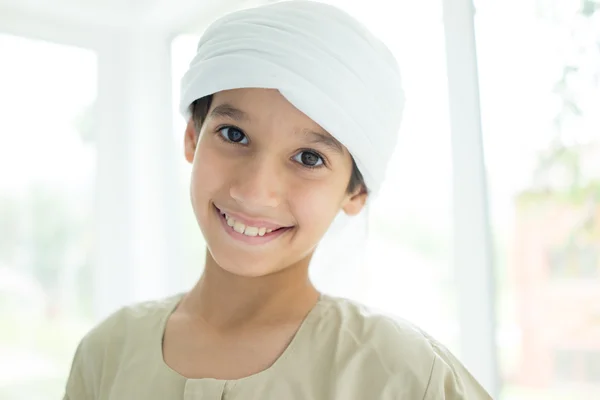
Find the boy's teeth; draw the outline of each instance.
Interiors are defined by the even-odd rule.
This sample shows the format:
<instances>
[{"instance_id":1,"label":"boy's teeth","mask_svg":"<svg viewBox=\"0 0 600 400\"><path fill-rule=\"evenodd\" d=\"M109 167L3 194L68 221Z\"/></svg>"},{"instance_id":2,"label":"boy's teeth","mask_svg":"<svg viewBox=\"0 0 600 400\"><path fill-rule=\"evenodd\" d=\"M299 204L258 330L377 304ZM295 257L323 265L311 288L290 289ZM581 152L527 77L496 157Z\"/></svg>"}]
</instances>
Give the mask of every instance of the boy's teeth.
<instances>
[{"instance_id":1,"label":"boy's teeth","mask_svg":"<svg viewBox=\"0 0 600 400\"><path fill-rule=\"evenodd\" d=\"M233 229L239 233L244 233L246 227L245 226L245 225L239 222L235 221L234 224Z\"/></svg>"},{"instance_id":2,"label":"boy's teeth","mask_svg":"<svg viewBox=\"0 0 600 400\"><path fill-rule=\"evenodd\" d=\"M248 236L263 236L267 233L270 233L274 230L264 227L257 227L247 226L242 223L237 221L233 218L225 214L225 216L228 226L232 227L236 232L244 234Z\"/></svg>"}]
</instances>

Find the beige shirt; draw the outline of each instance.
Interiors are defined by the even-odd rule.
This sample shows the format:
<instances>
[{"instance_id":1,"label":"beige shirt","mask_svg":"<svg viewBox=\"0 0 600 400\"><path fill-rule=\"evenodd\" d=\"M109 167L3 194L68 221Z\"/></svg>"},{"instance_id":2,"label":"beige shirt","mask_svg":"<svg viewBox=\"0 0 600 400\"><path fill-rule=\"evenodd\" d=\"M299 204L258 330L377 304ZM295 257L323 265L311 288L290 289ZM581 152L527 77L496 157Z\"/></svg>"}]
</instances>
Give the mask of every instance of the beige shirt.
<instances>
[{"instance_id":1,"label":"beige shirt","mask_svg":"<svg viewBox=\"0 0 600 400\"><path fill-rule=\"evenodd\" d=\"M365 308L350 301L323 295L316 306L308 315L283 355L268 369L249 377L229 381L213 379L187 379L173 370L164 362L162 354L162 338L167 320L183 296L179 295L164 300L143 303L121 309L88 333L78 346L66 388L65 400L103 399L190 400L360 400L384 399L407 400L459 399L486 400L491 398L454 356L441 345L411 324L372 313Z\"/></svg>"}]
</instances>

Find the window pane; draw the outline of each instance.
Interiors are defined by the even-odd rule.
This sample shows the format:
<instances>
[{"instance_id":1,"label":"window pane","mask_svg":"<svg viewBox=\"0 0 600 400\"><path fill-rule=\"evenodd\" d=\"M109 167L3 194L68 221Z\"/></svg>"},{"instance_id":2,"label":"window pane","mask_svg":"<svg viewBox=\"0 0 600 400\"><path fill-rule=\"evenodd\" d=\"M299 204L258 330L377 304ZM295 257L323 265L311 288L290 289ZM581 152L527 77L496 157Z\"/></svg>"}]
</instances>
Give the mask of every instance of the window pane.
<instances>
[{"instance_id":1,"label":"window pane","mask_svg":"<svg viewBox=\"0 0 600 400\"><path fill-rule=\"evenodd\" d=\"M597 1L553 0L500 1L481 1L477 11L477 29L483 121L491 196L491 206L497 254L499 310L498 345L505 388L502 399L583 399L600 398L600 386L598 382L598 353L600 346L600 180L600 5Z\"/></svg>"},{"instance_id":2,"label":"window pane","mask_svg":"<svg viewBox=\"0 0 600 400\"><path fill-rule=\"evenodd\" d=\"M96 56L92 51L0 34L1 59L0 67L0 171L0 297L0 399L38 399L61 398L75 344L89 327L91 311L91 291L90 223L95 165L95 152L91 127L92 107L96 93Z\"/></svg>"}]
</instances>

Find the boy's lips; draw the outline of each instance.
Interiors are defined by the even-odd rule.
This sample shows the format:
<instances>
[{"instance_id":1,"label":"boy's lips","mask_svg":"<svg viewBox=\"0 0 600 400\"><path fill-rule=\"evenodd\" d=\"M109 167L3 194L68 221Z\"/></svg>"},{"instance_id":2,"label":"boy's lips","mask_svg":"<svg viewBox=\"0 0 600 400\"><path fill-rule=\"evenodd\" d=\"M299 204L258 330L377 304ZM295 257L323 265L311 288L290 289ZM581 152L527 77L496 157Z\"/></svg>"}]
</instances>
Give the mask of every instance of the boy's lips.
<instances>
[{"instance_id":1,"label":"boy's lips","mask_svg":"<svg viewBox=\"0 0 600 400\"><path fill-rule=\"evenodd\" d=\"M257 224L262 223L266 225L259 225L262 229L266 229L267 226L272 227L267 231L263 231L261 235L249 235L239 232L229 225L227 219L224 214L228 213L221 210L215 206L215 212L221 223L221 224L228 235L237 241L247 244L254 245L261 245L270 242L291 230L294 227L285 227L268 221L260 220L245 219L245 221ZM249 225L248 226L256 227L256 225Z\"/></svg>"}]
</instances>

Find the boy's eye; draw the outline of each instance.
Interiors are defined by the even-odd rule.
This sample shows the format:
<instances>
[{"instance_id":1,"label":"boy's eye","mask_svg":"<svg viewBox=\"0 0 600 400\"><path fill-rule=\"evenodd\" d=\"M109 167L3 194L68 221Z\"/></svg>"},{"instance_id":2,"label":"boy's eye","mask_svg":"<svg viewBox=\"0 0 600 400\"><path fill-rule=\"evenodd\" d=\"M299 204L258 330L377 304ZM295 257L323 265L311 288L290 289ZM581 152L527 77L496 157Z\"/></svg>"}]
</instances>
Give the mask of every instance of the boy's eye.
<instances>
[{"instance_id":1,"label":"boy's eye","mask_svg":"<svg viewBox=\"0 0 600 400\"><path fill-rule=\"evenodd\" d=\"M219 130L219 134L221 135L224 140L235 143L243 144L247 144L248 140L245 134L240 130L234 127L224 127Z\"/></svg>"},{"instance_id":2,"label":"boy's eye","mask_svg":"<svg viewBox=\"0 0 600 400\"><path fill-rule=\"evenodd\" d=\"M318 154L314 152L310 151L300 151L295 157L294 155L294 160L307 167L314 168L319 167L323 165L323 161L322 157Z\"/></svg>"}]
</instances>

